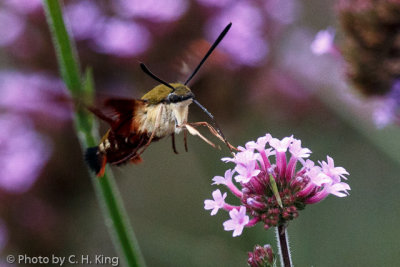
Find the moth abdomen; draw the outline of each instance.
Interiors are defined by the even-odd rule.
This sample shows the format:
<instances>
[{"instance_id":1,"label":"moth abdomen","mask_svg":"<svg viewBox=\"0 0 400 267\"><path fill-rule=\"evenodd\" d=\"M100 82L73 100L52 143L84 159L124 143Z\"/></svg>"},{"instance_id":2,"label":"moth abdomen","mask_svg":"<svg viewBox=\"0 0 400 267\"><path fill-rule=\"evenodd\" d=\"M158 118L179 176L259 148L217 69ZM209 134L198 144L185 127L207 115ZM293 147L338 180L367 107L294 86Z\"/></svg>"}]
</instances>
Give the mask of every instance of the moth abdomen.
<instances>
[{"instance_id":1,"label":"moth abdomen","mask_svg":"<svg viewBox=\"0 0 400 267\"><path fill-rule=\"evenodd\" d=\"M97 174L95 175L99 175L102 169L104 160L104 154L100 152L99 146L95 146L97 147L90 147L86 149L85 154L85 160L90 168L91 169Z\"/></svg>"}]
</instances>

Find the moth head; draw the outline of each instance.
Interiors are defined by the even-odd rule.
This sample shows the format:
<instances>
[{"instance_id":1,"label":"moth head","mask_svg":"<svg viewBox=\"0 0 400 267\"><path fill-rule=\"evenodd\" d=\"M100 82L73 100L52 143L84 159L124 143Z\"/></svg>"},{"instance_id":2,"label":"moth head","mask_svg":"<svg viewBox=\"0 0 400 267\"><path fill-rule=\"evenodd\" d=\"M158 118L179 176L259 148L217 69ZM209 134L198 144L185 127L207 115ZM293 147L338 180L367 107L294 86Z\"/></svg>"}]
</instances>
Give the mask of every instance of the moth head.
<instances>
[{"instance_id":1,"label":"moth head","mask_svg":"<svg viewBox=\"0 0 400 267\"><path fill-rule=\"evenodd\" d=\"M193 99L194 98L194 94L191 91L186 85L180 84L174 84L174 88L175 88L172 92L168 94L165 100L166 103L178 103L189 99Z\"/></svg>"}]
</instances>

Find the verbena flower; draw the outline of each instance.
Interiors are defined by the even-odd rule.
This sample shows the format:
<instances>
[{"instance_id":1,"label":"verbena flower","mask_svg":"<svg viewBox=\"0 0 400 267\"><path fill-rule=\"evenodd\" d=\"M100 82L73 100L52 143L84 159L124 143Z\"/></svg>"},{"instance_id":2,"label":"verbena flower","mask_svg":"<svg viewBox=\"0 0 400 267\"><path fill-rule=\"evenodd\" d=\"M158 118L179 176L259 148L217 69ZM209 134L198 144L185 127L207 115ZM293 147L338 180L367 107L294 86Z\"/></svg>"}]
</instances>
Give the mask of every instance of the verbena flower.
<instances>
[{"instance_id":1,"label":"verbena flower","mask_svg":"<svg viewBox=\"0 0 400 267\"><path fill-rule=\"evenodd\" d=\"M4 0L2 1L5 6L6 7L11 9L19 13L24 15L39 11L40 10L42 6L42 2L39 0Z\"/></svg>"},{"instance_id":2,"label":"verbena flower","mask_svg":"<svg viewBox=\"0 0 400 267\"><path fill-rule=\"evenodd\" d=\"M34 73L11 71L0 71L0 109L13 113L19 113L33 115L38 115L43 118L48 119L49 117L59 119L52 122L52 126L57 125L53 122L61 122L61 120L67 120L72 118L72 109L71 104L62 82L58 79L52 76L42 73L32 72ZM29 90L26 90L27 83L29 86Z\"/></svg>"},{"instance_id":3,"label":"verbena flower","mask_svg":"<svg viewBox=\"0 0 400 267\"><path fill-rule=\"evenodd\" d=\"M188 9L189 5L188 1L182 0L167 0L163 1L151 0L144 1L138 0L118 0L116 1L112 1L115 10L120 14L125 17L131 17L135 18L151 20L153 22L165 22L174 21L180 18Z\"/></svg>"},{"instance_id":4,"label":"verbena flower","mask_svg":"<svg viewBox=\"0 0 400 267\"><path fill-rule=\"evenodd\" d=\"M398 78L394 83L389 93L385 96L384 96L380 106L375 110L374 115L374 121L378 128L382 128L390 124L395 123L400 124L400 81Z\"/></svg>"},{"instance_id":5,"label":"verbena flower","mask_svg":"<svg viewBox=\"0 0 400 267\"><path fill-rule=\"evenodd\" d=\"M220 44L220 48L222 48L231 56L235 63L240 65L255 66L264 62L269 52L269 46L263 34L265 18L260 8L248 1L237 1L221 11L217 16L209 20L206 26L206 30L208 33L208 39L213 40L219 33L219 29L224 27L227 21L231 21L234 26L226 37L225 41Z\"/></svg>"},{"instance_id":6,"label":"verbena flower","mask_svg":"<svg viewBox=\"0 0 400 267\"><path fill-rule=\"evenodd\" d=\"M268 0L270 1L265 1L264 7L269 16L276 21L283 24L290 24L296 21L300 16L300 14L302 10L301 5L298 1L292 0L287 0L283 1L277 0Z\"/></svg>"},{"instance_id":7,"label":"verbena flower","mask_svg":"<svg viewBox=\"0 0 400 267\"><path fill-rule=\"evenodd\" d=\"M224 229L224 230L229 231L233 230L233 236L237 236L241 235L242 232L244 227L249 223L249 216L246 215L246 208L242 205L239 210L235 209L231 209L229 212L231 219L226 221L223 223Z\"/></svg>"},{"instance_id":8,"label":"verbena flower","mask_svg":"<svg viewBox=\"0 0 400 267\"><path fill-rule=\"evenodd\" d=\"M118 19L116 18L110 18L108 19L104 19L103 23L99 26L99 34L94 38L95 48L98 52L116 55L114 56L126 57L133 56L144 52L147 48L150 42L151 36L149 31L143 26L132 21Z\"/></svg>"},{"instance_id":9,"label":"verbena flower","mask_svg":"<svg viewBox=\"0 0 400 267\"><path fill-rule=\"evenodd\" d=\"M216 190L212 193L213 197L213 200L206 200L205 203L205 209L207 210L212 209L211 214L211 215L215 215L221 207L222 209L225 203L224 200L226 198L227 194L228 193L224 193L222 196L220 189Z\"/></svg>"},{"instance_id":10,"label":"verbena flower","mask_svg":"<svg viewBox=\"0 0 400 267\"><path fill-rule=\"evenodd\" d=\"M86 1L73 2L65 7L64 12L67 22L71 30L75 40L83 40L93 38L96 34L99 27L104 17L100 8L94 1L84 0Z\"/></svg>"},{"instance_id":11,"label":"verbena flower","mask_svg":"<svg viewBox=\"0 0 400 267\"><path fill-rule=\"evenodd\" d=\"M196 0L201 4L207 6L215 7L219 7L219 8L228 6L228 5L232 4L233 0L221 0L217 1L213 0Z\"/></svg>"},{"instance_id":12,"label":"verbena flower","mask_svg":"<svg viewBox=\"0 0 400 267\"><path fill-rule=\"evenodd\" d=\"M9 45L13 44L15 40L16 40L20 37L23 32L25 28L25 20L12 12L5 10L0 10L0 47Z\"/></svg>"},{"instance_id":13,"label":"verbena flower","mask_svg":"<svg viewBox=\"0 0 400 267\"><path fill-rule=\"evenodd\" d=\"M234 168L226 171L224 177L216 175L213 179L215 185L225 185L240 201L240 205L232 205L225 202L226 194L217 189L213 193L213 200L205 200L205 210L211 210L211 215L215 215L219 209L228 210L231 219L224 222L223 226L226 231L233 231L233 237L241 234L244 227L250 227L259 222L264 224L265 229L285 224L299 215L298 211L302 209L308 204L318 203L331 194L340 197L348 196L349 185L341 180L350 174L342 167L335 166L333 158L327 156L327 161L318 161L318 164L308 158L312 152L307 148L301 147L301 141L291 136L280 140L268 134L255 141L247 142L245 146L240 148L233 158L223 158L222 161L235 164Z\"/></svg>"},{"instance_id":14,"label":"verbena flower","mask_svg":"<svg viewBox=\"0 0 400 267\"><path fill-rule=\"evenodd\" d=\"M51 154L51 145L39 135L34 129L33 123L28 119L20 116L4 114L0 116L0 144L1 148L0 153L0 162L1 166L0 173L0 188L10 192L21 193L27 191L34 183L40 174Z\"/></svg>"}]
</instances>

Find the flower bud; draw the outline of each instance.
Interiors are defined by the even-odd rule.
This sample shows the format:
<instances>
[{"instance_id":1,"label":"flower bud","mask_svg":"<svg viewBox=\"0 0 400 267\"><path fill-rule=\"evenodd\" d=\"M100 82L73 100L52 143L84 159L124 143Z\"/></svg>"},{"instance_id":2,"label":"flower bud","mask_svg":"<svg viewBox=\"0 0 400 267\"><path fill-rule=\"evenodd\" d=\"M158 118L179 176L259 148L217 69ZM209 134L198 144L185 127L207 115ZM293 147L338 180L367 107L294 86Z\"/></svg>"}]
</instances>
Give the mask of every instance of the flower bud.
<instances>
[{"instance_id":1,"label":"flower bud","mask_svg":"<svg viewBox=\"0 0 400 267\"><path fill-rule=\"evenodd\" d=\"M273 251L270 245L268 244L263 247L259 245L255 245L253 252L248 252L248 262L249 266L254 267L270 267L274 266L275 258Z\"/></svg>"}]
</instances>

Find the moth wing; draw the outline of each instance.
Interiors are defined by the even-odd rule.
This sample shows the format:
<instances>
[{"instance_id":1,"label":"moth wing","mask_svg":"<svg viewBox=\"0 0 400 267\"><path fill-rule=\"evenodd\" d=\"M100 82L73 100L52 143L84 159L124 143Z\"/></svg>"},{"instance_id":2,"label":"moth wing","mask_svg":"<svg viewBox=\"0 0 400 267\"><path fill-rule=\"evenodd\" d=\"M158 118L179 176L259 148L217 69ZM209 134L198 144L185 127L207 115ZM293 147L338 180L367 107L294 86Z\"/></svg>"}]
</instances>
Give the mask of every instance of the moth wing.
<instances>
[{"instance_id":1,"label":"moth wing","mask_svg":"<svg viewBox=\"0 0 400 267\"><path fill-rule=\"evenodd\" d=\"M112 162L114 164L120 164L124 163L129 160L134 163L140 163L141 161L140 155L147 149L151 142L156 141L160 139L160 137L155 136L155 133L160 126L161 121L161 117L163 113L165 108L164 106L160 106L157 113L154 128L150 136L147 131L142 132L140 133L136 131L130 132L132 133L129 137L129 145L126 147L133 147L126 152L122 154L124 155L117 160ZM133 120L132 127L137 127ZM118 136L115 137L118 138Z\"/></svg>"},{"instance_id":2,"label":"moth wing","mask_svg":"<svg viewBox=\"0 0 400 267\"><path fill-rule=\"evenodd\" d=\"M139 111L144 109L148 104L146 100L133 99L117 98L111 98L104 101L104 109L100 109L93 107L89 107L89 110L96 115L96 116L110 124L112 131L118 135L127 136L135 130L132 124L135 116Z\"/></svg>"},{"instance_id":3,"label":"moth wing","mask_svg":"<svg viewBox=\"0 0 400 267\"><path fill-rule=\"evenodd\" d=\"M126 138L120 135L117 135L110 131L110 138L120 144L125 144L119 146L119 149L108 153L108 162L114 165L119 165L124 164L130 161L137 164L141 162L140 154L140 150L147 142L150 138L145 134L131 134L129 137L129 142L125 142Z\"/></svg>"}]
</instances>

